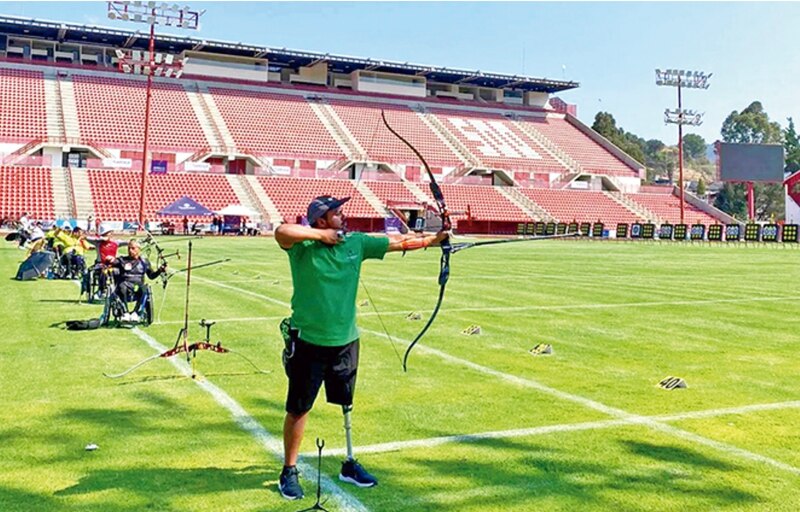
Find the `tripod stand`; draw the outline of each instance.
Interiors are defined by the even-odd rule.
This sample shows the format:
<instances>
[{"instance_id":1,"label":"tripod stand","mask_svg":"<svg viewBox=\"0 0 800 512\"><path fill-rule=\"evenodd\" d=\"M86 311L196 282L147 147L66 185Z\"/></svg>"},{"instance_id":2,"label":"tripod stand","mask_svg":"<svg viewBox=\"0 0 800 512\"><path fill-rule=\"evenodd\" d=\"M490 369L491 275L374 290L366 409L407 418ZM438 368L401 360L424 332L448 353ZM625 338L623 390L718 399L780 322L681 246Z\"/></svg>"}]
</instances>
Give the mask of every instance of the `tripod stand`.
<instances>
[{"instance_id":1,"label":"tripod stand","mask_svg":"<svg viewBox=\"0 0 800 512\"><path fill-rule=\"evenodd\" d=\"M205 350L220 354L233 354L244 360L259 373L269 373L269 371L261 369L247 357L236 351L222 346L221 342L212 343L210 339L211 327L217 322L201 320L200 326L206 328L206 335L203 341L189 343L189 303L191 279L191 273L193 269L220 263L228 260L222 260L192 267L192 242L189 240L186 273L186 291L184 307L184 322L173 347L159 354L155 354L143 360L121 373L117 374L103 374L108 378L120 378L151 361L160 358L169 358L181 354L185 354L187 363L191 366L191 379L198 377L195 366L197 350Z\"/></svg>"},{"instance_id":2,"label":"tripod stand","mask_svg":"<svg viewBox=\"0 0 800 512\"><path fill-rule=\"evenodd\" d=\"M323 506L326 500L320 504L321 492L321 470L322 450L324 446L324 441L317 437L316 441L316 445L318 449L318 467L317 484L316 503L312 507L304 509L297 512L308 512L316 510L328 512Z\"/></svg>"}]
</instances>

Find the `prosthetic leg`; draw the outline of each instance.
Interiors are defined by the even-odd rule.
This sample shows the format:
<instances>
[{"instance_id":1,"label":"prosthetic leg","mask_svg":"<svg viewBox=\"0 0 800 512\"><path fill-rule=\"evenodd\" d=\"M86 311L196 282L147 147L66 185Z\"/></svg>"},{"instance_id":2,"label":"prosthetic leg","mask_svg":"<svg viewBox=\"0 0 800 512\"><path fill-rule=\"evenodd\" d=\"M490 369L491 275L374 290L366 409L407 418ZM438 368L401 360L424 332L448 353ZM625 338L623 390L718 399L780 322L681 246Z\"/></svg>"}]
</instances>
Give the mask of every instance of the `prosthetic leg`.
<instances>
[{"instance_id":1,"label":"prosthetic leg","mask_svg":"<svg viewBox=\"0 0 800 512\"><path fill-rule=\"evenodd\" d=\"M342 406L342 409L344 417L344 425L346 441L346 448L347 454L345 459L349 461L354 460L353 454L352 441L352 436L351 432L352 428L351 417L351 413L353 408L351 404L346 406Z\"/></svg>"},{"instance_id":2,"label":"prosthetic leg","mask_svg":"<svg viewBox=\"0 0 800 512\"><path fill-rule=\"evenodd\" d=\"M377 479L366 471L355 459L353 455L352 432L351 414L352 410L352 405L342 406L344 417L344 424L346 440L346 458L343 462L341 471L339 477L340 480L362 487L371 487L377 485Z\"/></svg>"}]
</instances>

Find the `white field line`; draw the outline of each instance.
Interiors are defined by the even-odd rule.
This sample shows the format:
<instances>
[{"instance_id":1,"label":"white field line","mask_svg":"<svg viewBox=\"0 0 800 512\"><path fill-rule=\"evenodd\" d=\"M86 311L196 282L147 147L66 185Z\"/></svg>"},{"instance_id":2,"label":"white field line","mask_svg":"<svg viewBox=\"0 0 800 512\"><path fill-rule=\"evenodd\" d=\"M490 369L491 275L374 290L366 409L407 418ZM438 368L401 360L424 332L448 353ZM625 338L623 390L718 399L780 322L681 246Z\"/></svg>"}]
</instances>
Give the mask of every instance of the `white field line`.
<instances>
[{"instance_id":1,"label":"white field line","mask_svg":"<svg viewBox=\"0 0 800 512\"><path fill-rule=\"evenodd\" d=\"M635 425L641 423L637 418L629 419L616 419L566 424L558 424L519 429L437 437L360 446L357 447L359 453L383 453L415 448L428 448L451 443L464 443L475 442L486 439L537 436L556 433L603 429L624 426ZM705 410L656 416L646 416L647 419L662 422L667 422L694 419L710 418L728 415L744 414L751 412L800 408L800 400L784 402ZM345 449L335 449L327 451L326 456L342 456L347 454ZM316 455L316 451L305 454L310 457Z\"/></svg>"},{"instance_id":2,"label":"white field line","mask_svg":"<svg viewBox=\"0 0 800 512\"><path fill-rule=\"evenodd\" d=\"M686 283L665 283L663 278L657 278L637 277L636 282L631 282L630 276L604 274L601 268L598 274L581 274L571 273L567 275L542 274L538 273L509 273L484 275L471 273L468 277L472 280L501 280L506 281L518 279L526 279L564 281L581 286L595 282L598 275L602 277L601 282L617 281L616 287L633 288L652 288L653 283L658 285L658 292L673 293L686 292ZM274 274L261 273L251 278L242 277L228 280L216 280L217 283L265 283L275 287L273 281L278 280L282 283L291 281ZM369 281L382 282L397 282L397 277L378 275L369 277ZM733 289L726 293L736 296L744 294L754 294L752 287L751 288ZM702 286L714 284L714 279L702 280L702 277L697 277L692 280L693 285ZM404 276L403 281L430 281L430 276Z\"/></svg>"},{"instance_id":3,"label":"white field line","mask_svg":"<svg viewBox=\"0 0 800 512\"><path fill-rule=\"evenodd\" d=\"M569 310L592 309L608 309L628 307L639 307L677 305L697 305L727 303L762 302L788 301L799 300L800 296L796 297L758 297L731 299L689 300L675 301L645 302L606 304L586 304L543 306L514 306L451 308L442 307L441 312L519 311L524 310ZM203 281L211 285L239 291L244 294L257 298L261 298L279 305L284 305L288 308L289 304L256 292L241 289L204 279ZM276 316L246 317L239 317L214 319L219 322L244 322L283 319L286 315ZM411 309L400 311L382 311L378 313L371 311L366 311L358 313L361 317L404 315L408 315ZM158 324L182 324L182 321L174 321L158 322ZM430 313L425 309L421 311Z\"/></svg>"},{"instance_id":4,"label":"white field line","mask_svg":"<svg viewBox=\"0 0 800 512\"><path fill-rule=\"evenodd\" d=\"M543 393L551 395L566 401L577 403L587 408L601 412L620 420L646 426L654 430L710 447L722 452L752 461L760 462L800 476L800 469L790 465L765 456L748 451L729 444L713 440L669 425L652 418L634 414L581 396L565 392L532 380L505 373L443 352L417 343L418 352L434 355L451 363L469 368L480 373L496 377L501 380L523 387L534 389ZM362 329L362 331L384 338L388 338L385 333ZM409 340L394 338L409 345Z\"/></svg>"},{"instance_id":5,"label":"white field line","mask_svg":"<svg viewBox=\"0 0 800 512\"><path fill-rule=\"evenodd\" d=\"M529 306L466 307L458 308L452 308L442 307L441 312L480 312L484 311L499 312L553 310L608 309L638 307L651 307L681 305L708 305L730 303L766 302L787 301L795 301L800 300L800 296L774 296L772 297L754 297L723 299L689 300L637 302L603 304L599 303L588 304ZM256 292L225 284L206 278L195 278L205 283L223 288L256 298L260 298L272 303L290 308L290 304ZM395 315L407 315L410 310L384 311L377 313L368 311L359 313L360 316ZM254 321L262 318L252 317Z\"/></svg>"},{"instance_id":6,"label":"white field line","mask_svg":"<svg viewBox=\"0 0 800 512\"><path fill-rule=\"evenodd\" d=\"M192 379L198 386L210 395L221 406L230 412L236 424L243 430L255 438L264 449L281 461L284 454L282 440L272 435L236 401L223 390L206 379ZM344 491L327 476L321 475L322 488L338 503L342 510L358 512L365 512L369 510L354 497ZM159 352L164 352L167 348L138 328L134 328L133 333L148 344L152 348ZM312 481L317 477L317 471L313 464L304 463L301 459L297 465L301 472ZM181 359L175 358L168 359L178 371L186 377L191 378L191 371L188 364Z\"/></svg>"},{"instance_id":7,"label":"white field line","mask_svg":"<svg viewBox=\"0 0 800 512\"><path fill-rule=\"evenodd\" d=\"M286 317L287 313L283 315L272 316L250 317L228 318L217 319L213 318L204 318L208 321L213 321L219 323L244 322L260 322L265 321L280 320ZM154 322L154 325L184 324L184 320L175 320L171 321ZM190 319L190 323L198 322L202 319Z\"/></svg>"},{"instance_id":8,"label":"white field line","mask_svg":"<svg viewBox=\"0 0 800 512\"><path fill-rule=\"evenodd\" d=\"M495 370L423 345L417 344L418 352L434 355L451 363L469 368L475 371L496 377L501 380L523 387L531 388L567 401L577 403L585 407L602 412L619 420L625 420L629 422L644 425L654 430L710 447L722 452L752 461L763 463L800 476L800 469L780 461L686 431L644 416L638 415L577 395L565 392L540 383L531 379L527 379ZM248 295L263 298L271 302L289 307L289 304L254 292L227 285L217 285L222 287ZM707 303L748 302L755 300L767 300L765 297L758 299L726 299L703 301L675 301L688 304ZM362 329L361 332L368 332L381 338L389 338L385 333ZM479 309L473 308L462 308L466 310L499 310L496 308ZM593 305L597 307L617 307L620 305ZM395 340L410 344L410 340L395 338ZM786 297L778 298L769 298L769 300L786 300ZM516 310L516 308L500 308L500 310ZM213 280L203 279L203 281L214 284ZM631 302L624 307L631 307ZM640 303L650 305L655 303ZM668 304L661 301L662 305Z\"/></svg>"},{"instance_id":9,"label":"white field line","mask_svg":"<svg viewBox=\"0 0 800 512\"><path fill-rule=\"evenodd\" d=\"M790 296L776 297L758 297L727 299L689 300L617 303L603 304L599 303L593 304L530 306L465 307L455 308L442 307L441 312L474 312L491 311L495 312L510 311L562 310L601 309L681 305L707 305L729 303L767 302L784 301L797 301L800 296ZM380 315L407 315L410 310L381 312ZM376 316L375 312L363 312L360 316Z\"/></svg>"},{"instance_id":10,"label":"white field line","mask_svg":"<svg viewBox=\"0 0 800 512\"><path fill-rule=\"evenodd\" d=\"M258 293L237 287L231 286L211 279L194 277L199 281L222 288L234 291L241 294L265 300L274 304L289 308L290 304L286 302Z\"/></svg>"},{"instance_id":11,"label":"white field line","mask_svg":"<svg viewBox=\"0 0 800 512\"><path fill-rule=\"evenodd\" d=\"M262 280L258 278L240 278L242 279L220 280L215 282L220 283L264 283L272 286L276 286L270 282L266 279Z\"/></svg>"},{"instance_id":12,"label":"white field line","mask_svg":"<svg viewBox=\"0 0 800 512\"><path fill-rule=\"evenodd\" d=\"M582 285L587 284L596 284L601 286L609 281L618 282L615 286L634 286L638 285L645 286L658 285L659 289L663 287L670 289L686 289L686 282L665 282L664 277L657 277L637 276L634 282L629 275L612 275L603 273L603 269L597 269L597 273L587 274L582 274L571 272L567 274L517 273L505 272L494 274L470 274L466 276L471 280L508 281L527 279L534 281L563 281ZM718 283L718 278L709 278L704 280L700 277L692 277L691 285L702 286L712 285ZM385 275L371 275L368 281L379 281L396 282L399 278ZM431 276L406 275L401 278L405 281L431 281ZM752 293L752 287L743 286L742 290Z\"/></svg>"}]
</instances>

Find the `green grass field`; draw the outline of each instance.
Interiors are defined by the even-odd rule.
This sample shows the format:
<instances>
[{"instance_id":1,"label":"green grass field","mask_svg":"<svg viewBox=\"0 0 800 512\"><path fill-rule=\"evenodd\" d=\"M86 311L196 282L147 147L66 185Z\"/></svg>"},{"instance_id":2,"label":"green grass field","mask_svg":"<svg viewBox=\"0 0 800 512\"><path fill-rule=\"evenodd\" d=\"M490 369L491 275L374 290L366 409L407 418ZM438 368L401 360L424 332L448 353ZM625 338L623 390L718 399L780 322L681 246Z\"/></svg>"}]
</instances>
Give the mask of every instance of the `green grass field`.
<instances>
[{"instance_id":1,"label":"green grass field","mask_svg":"<svg viewBox=\"0 0 800 512\"><path fill-rule=\"evenodd\" d=\"M0 509L4 511L293 511L312 506L316 477L315 437L324 438L323 489L329 511L472 511L591 510L644 511L709 510L796 511L800 502L800 394L798 390L798 250L773 247L560 241L511 244L474 249L453 255L451 278L440 315L411 356L407 375L398 359L423 323L404 319L409 312L420 311L425 321L437 299L438 248L365 264L363 279L393 340L389 342L371 305L360 308L362 359L353 421L357 457L381 482L377 488L359 489L337 480L344 440L340 410L319 400L308 422L301 473L307 499L292 503L282 500L275 487L282 460L281 433L286 382L280 363L279 319L288 315L291 290L287 259L272 239L196 239L194 264L230 257L232 262L196 271L192 276L190 339L201 340L200 318L218 320L212 336L271 372L261 375L235 356L200 352L196 361L201 379L190 379L183 359L157 360L119 380L104 378L102 372L117 372L173 343L183 320L183 273L172 280L166 294L154 283L156 311L165 303L158 322L142 330L108 329L69 333L54 323L100 315L100 305L77 304L78 286L66 281L15 282L11 278L24 254L7 243L0 250L2 344L0 348ZM665 391L655 385L668 374L685 378L688 389ZM551 343L554 355L534 357L527 351L537 343ZM481 325L482 334L468 337L460 332L471 324Z\"/></svg>"}]
</instances>

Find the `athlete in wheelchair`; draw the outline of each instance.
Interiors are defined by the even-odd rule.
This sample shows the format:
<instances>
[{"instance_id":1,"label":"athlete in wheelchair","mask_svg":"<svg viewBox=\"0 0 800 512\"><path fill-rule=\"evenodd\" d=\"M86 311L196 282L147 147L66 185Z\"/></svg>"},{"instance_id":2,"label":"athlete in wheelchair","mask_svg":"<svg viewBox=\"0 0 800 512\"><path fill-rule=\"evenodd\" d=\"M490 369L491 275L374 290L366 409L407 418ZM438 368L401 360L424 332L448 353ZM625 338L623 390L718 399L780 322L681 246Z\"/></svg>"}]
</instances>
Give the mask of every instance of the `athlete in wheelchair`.
<instances>
[{"instance_id":1,"label":"athlete in wheelchair","mask_svg":"<svg viewBox=\"0 0 800 512\"><path fill-rule=\"evenodd\" d=\"M57 279L82 279L86 269L85 256L86 252L95 249L92 245L88 243L84 234L80 228L77 227L72 230L56 228L53 232L48 232L45 236L56 255L56 260L51 268L50 277Z\"/></svg>"},{"instance_id":2,"label":"athlete in wheelchair","mask_svg":"<svg viewBox=\"0 0 800 512\"><path fill-rule=\"evenodd\" d=\"M104 226L99 237L85 239L96 248L97 258L93 265L87 268L84 273L81 284L81 296L87 295L87 302L91 303L98 302L105 299L109 291L113 291L113 286L108 285L113 283L111 274L113 269L113 264L116 260L118 247L128 245L127 241L114 240L111 236L112 230Z\"/></svg>"},{"instance_id":3,"label":"athlete in wheelchair","mask_svg":"<svg viewBox=\"0 0 800 512\"><path fill-rule=\"evenodd\" d=\"M145 283L145 275L150 279L158 278L166 269L166 263L154 271L149 261L141 255L141 249L138 241L132 239L128 244L128 255L116 259L111 265L109 270L114 279L109 281L109 287L114 287L107 294L103 315L101 319L103 325L107 325L112 319L119 324L138 324L149 325L153 320L153 298L152 291L149 285ZM133 309L128 305L134 303Z\"/></svg>"}]
</instances>

